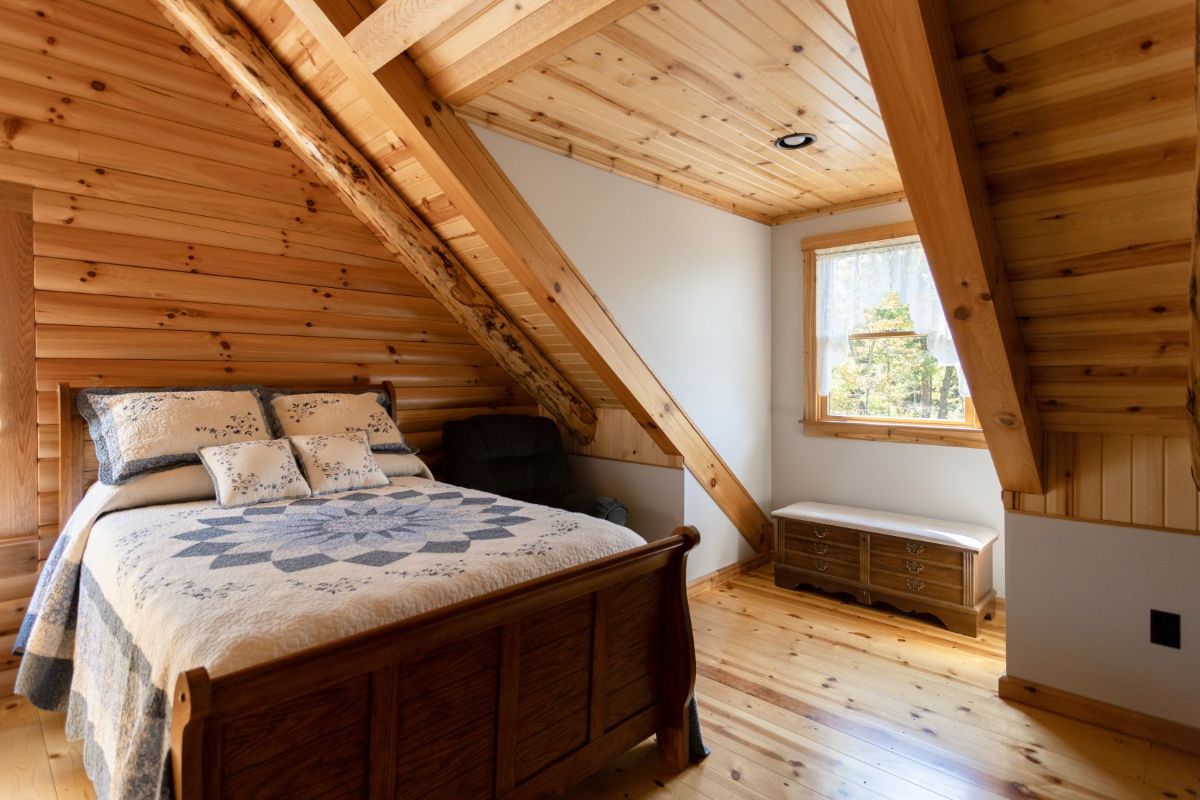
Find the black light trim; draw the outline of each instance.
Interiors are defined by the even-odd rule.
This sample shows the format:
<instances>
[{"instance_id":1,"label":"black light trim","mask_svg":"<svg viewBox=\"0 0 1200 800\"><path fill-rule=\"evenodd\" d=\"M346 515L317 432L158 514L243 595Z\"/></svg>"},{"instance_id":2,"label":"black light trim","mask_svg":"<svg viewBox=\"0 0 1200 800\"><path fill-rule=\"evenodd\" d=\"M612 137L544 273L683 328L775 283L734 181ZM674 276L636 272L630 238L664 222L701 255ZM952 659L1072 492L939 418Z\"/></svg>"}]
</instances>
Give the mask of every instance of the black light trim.
<instances>
[{"instance_id":1,"label":"black light trim","mask_svg":"<svg viewBox=\"0 0 1200 800\"><path fill-rule=\"evenodd\" d=\"M815 134L804 132L793 132L780 137L775 140L774 144L777 148L787 150L798 150L809 146L816 142L817 138Z\"/></svg>"}]
</instances>

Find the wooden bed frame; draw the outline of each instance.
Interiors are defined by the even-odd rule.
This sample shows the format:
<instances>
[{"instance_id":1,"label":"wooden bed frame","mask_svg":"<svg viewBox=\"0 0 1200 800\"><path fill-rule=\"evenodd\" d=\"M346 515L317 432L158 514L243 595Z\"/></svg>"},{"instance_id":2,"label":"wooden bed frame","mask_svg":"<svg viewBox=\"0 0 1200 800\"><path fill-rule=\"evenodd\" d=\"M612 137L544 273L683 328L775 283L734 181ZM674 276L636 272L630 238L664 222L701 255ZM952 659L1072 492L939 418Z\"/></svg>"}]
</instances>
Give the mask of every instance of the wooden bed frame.
<instances>
[{"instance_id":1,"label":"wooden bed frame","mask_svg":"<svg viewBox=\"0 0 1200 800\"><path fill-rule=\"evenodd\" d=\"M677 771L688 765L688 704L694 685L695 661L685 579L686 553L700 541L695 528L681 527L666 539L216 678L200 667L178 676L172 699L172 768L176 800L231 798L526 798L556 795L655 733L664 764ZM61 512L70 512L95 477L95 454L84 422L74 407L77 391L59 386ZM392 387L320 387L359 392Z\"/></svg>"}]
</instances>

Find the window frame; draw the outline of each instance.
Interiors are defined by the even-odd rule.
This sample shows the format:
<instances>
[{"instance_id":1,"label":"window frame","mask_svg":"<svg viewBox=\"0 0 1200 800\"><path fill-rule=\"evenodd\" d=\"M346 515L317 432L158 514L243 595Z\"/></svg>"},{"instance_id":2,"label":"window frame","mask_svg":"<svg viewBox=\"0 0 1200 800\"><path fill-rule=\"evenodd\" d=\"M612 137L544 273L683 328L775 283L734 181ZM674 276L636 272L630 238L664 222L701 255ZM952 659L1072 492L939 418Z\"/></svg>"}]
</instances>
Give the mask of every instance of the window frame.
<instances>
[{"instance_id":1,"label":"window frame","mask_svg":"<svg viewBox=\"0 0 1200 800\"><path fill-rule=\"evenodd\" d=\"M966 399L966 421L934 420L913 421L900 419L835 416L828 413L828 396L820 394L817 367L817 250L907 237L917 234L916 224L910 221L803 238L801 242L803 257L803 300L804 402L803 431L806 436L816 436L981 448L987 448L971 398ZM916 335L914 331L886 335Z\"/></svg>"}]
</instances>

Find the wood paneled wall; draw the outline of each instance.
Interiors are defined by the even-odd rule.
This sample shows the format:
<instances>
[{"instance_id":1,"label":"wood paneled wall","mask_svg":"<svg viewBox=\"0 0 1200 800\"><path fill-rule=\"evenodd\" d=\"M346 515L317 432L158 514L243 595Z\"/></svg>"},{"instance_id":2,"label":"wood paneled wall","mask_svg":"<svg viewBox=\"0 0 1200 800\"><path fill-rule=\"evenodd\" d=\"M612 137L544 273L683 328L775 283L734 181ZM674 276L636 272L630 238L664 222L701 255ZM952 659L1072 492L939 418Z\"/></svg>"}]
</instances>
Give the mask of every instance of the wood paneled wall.
<instances>
[{"instance_id":1,"label":"wood paneled wall","mask_svg":"<svg viewBox=\"0 0 1200 800\"><path fill-rule=\"evenodd\" d=\"M1010 509L1030 513L1189 532L1200 532L1200 496L1191 477L1190 451L1187 437L1135 434L1047 433L1045 451L1047 490L1045 495L1005 493L1005 504Z\"/></svg>"},{"instance_id":2,"label":"wood paneled wall","mask_svg":"<svg viewBox=\"0 0 1200 800\"><path fill-rule=\"evenodd\" d=\"M564 438L568 451L577 454L622 461L674 468L683 468L683 457L665 454L648 434L627 410L619 408L599 407L597 411L597 426L594 441L587 445L579 445L568 437Z\"/></svg>"},{"instance_id":3,"label":"wood paneled wall","mask_svg":"<svg viewBox=\"0 0 1200 800\"><path fill-rule=\"evenodd\" d=\"M32 188L32 278L21 313L31 320L29 348L36 353L35 388L25 429L36 422L36 469L10 513L29 522L0 543L0 697L10 690L16 661L6 659L39 565L58 533L56 383L83 386L348 383L395 382L401 390L396 416L412 441L436 454L443 420L506 407L533 412L532 401L346 209L276 139L272 132L143 0L57 1L0 0L0 180ZM6 348L20 318L4 307Z\"/></svg>"}]
</instances>

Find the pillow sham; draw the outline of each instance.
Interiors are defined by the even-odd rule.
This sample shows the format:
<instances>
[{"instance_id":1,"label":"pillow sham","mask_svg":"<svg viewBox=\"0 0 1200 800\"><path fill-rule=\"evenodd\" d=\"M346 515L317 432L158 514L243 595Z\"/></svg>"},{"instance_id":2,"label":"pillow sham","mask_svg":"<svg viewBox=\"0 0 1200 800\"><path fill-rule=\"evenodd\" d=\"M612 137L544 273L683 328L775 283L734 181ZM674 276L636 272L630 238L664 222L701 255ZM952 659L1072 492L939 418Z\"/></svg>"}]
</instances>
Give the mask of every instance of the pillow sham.
<instances>
[{"instance_id":1,"label":"pillow sham","mask_svg":"<svg viewBox=\"0 0 1200 800\"><path fill-rule=\"evenodd\" d=\"M331 436L349 433L364 432L373 452L416 453L408 444L383 404L378 393L333 393L275 394L269 403L277 428L277 435L290 437L317 435Z\"/></svg>"},{"instance_id":2,"label":"pillow sham","mask_svg":"<svg viewBox=\"0 0 1200 800\"><path fill-rule=\"evenodd\" d=\"M392 453L380 453L374 455L377 462L387 477L420 477L432 480L433 476L425 462L415 455Z\"/></svg>"},{"instance_id":3,"label":"pillow sham","mask_svg":"<svg viewBox=\"0 0 1200 800\"><path fill-rule=\"evenodd\" d=\"M107 511L123 510L133 508L214 499L215 491L211 476L202 464L192 464L140 475L119 485L117 492L105 507Z\"/></svg>"},{"instance_id":4,"label":"pillow sham","mask_svg":"<svg viewBox=\"0 0 1200 800\"><path fill-rule=\"evenodd\" d=\"M269 440L271 436L260 390L256 387L223 387L199 389L86 389L79 393L76 405L88 424L99 462L98 478L104 483L119 484L141 474L199 462L198 448L250 440Z\"/></svg>"},{"instance_id":5,"label":"pillow sham","mask_svg":"<svg viewBox=\"0 0 1200 800\"><path fill-rule=\"evenodd\" d=\"M367 435L363 431L336 435L293 436L289 438L298 456L314 496L355 489L372 488L388 485L389 479L379 465L371 451Z\"/></svg>"},{"instance_id":6,"label":"pillow sham","mask_svg":"<svg viewBox=\"0 0 1200 800\"><path fill-rule=\"evenodd\" d=\"M278 500L310 497L312 492L300 472L290 446L286 440L262 440L199 448L199 455L212 480L218 502L221 507L228 508Z\"/></svg>"}]
</instances>

